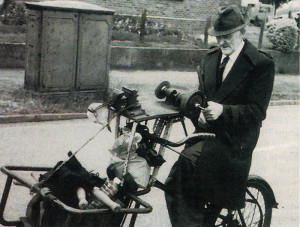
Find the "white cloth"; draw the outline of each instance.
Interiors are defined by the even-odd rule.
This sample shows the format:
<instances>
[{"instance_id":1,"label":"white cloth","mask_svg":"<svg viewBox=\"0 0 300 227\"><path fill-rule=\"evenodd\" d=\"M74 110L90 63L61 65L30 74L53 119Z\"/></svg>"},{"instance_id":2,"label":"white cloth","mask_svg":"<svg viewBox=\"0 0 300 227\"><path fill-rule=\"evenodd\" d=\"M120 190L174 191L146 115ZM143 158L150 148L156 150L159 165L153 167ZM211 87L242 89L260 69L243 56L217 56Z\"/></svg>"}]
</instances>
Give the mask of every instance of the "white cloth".
<instances>
[{"instance_id":1,"label":"white cloth","mask_svg":"<svg viewBox=\"0 0 300 227\"><path fill-rule=\"evenodd\" d=\"M146 188L149 182L151 169L146 160L140 156L136 156L136 157L129 159L127 170L131 175L140 188ZM111 155L111 159L110 164L114 164L115 176L122 180L123 178L123 172L124 168L125 160L118 157L114 155Z\"/></svg>"},{"instance_id":2,"label":"white cloth","mask_svg":"<svg viewBox=\"0 0 300 227\"><path fill-rule=\"evenodd\" d=\"M242 41L238 48L230 55L229 56L229 60L226 65L223 73L222 81L224 81L231 69L236 60L244 46L245 43L246 42ZM221 63L223 60L226 56L227 55L223 54L222 55Z\"/></svg>"},{"instance_id":3,"label":"white cloth","mask_svg":"<svg viewBox=\"0 0 300 227\"><path fill-rule=\"evenodd\" d=\"M129 161L127 167L127 172L131 174L136 183L142 188L146 188L149 182L151 169L146 160L138 155L136 151L138 147L138 143L141 141L142 137L139 133L134 134L133 142L131 148L129 152ZM122 180L123 178L125 161L127 157L131 131L123 131L123 134L116 139L112 148L110 151L111 155L111 159L110 164L114 164L115 174L118 178Z\"/></svg>"}]
</instances>

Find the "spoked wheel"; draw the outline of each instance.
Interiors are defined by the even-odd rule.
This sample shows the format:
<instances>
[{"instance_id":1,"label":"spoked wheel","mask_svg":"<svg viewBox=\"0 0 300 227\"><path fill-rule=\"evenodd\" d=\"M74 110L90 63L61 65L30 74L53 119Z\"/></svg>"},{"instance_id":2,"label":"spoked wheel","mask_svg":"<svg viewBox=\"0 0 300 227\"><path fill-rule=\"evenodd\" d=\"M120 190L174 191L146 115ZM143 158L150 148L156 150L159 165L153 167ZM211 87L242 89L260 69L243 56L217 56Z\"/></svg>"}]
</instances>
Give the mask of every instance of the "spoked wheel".
<instances>
[{"instance_id":1,"label":"spoked wheel","mask_svg":"<svg viewBox=\"0 0 300 227\"><path fill-rule=\"evenodd\" d=\"M260 182L254 181L248 181L247 183L246 200L245 207L242 209L234 211L228 211L225 209L222 210L216 223L216 226L233 227L269 227L271 222L272 213L272 209L273 205L271 196L273 192Z\"/></svg>"}]
</instances>

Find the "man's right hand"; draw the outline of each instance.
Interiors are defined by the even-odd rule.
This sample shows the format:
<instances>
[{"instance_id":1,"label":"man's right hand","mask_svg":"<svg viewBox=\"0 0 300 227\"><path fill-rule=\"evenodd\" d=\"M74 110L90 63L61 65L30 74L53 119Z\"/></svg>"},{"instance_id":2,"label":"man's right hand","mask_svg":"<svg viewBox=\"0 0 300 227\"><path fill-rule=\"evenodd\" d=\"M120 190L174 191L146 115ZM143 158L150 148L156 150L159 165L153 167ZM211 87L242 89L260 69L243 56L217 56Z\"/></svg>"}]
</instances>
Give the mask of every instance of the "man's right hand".
<instances>
[{"instance_id":1,"label":"man's right hand","mask_svg":"<svg viewBox=\"0 0 300 227\"><path fill-rule=\"evenodd\" d=\"M208 124L204 115L202 111L201 112L198 119L198 123L199 127L203 128L207 128Z\"/></svg>"}]
</instances>

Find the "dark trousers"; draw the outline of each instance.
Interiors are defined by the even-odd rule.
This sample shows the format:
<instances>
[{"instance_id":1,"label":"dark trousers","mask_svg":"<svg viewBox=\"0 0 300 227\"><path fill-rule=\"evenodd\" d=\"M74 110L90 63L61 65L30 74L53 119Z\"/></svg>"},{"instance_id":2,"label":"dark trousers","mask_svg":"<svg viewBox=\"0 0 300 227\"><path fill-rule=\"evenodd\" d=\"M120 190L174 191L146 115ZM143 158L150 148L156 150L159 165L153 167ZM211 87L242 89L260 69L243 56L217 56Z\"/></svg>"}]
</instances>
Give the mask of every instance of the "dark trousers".
<instances>
[{"instance_id":1,"label":"dark trousers","mask_svg":"<svg viewBox=\"0 0 300 227\"><path fill-rule=\"evenodd\" d=\"M189 227L212 226L217 216L221 209L217 206L211 206L209 215L207 214L207 210L204 209L204 203L199 195L198 197L195 185L199 182L195 182L195 173L196 169L193 163L197 163L201 152L202 144L201 142L184 150L182 153L190 158L191 160L187 159L186 157L180 156L176 163L173 166L165 183L166 187L165 197L168 211L170 219L172 226L177 227Z\"/></svg>"}]
</instances>

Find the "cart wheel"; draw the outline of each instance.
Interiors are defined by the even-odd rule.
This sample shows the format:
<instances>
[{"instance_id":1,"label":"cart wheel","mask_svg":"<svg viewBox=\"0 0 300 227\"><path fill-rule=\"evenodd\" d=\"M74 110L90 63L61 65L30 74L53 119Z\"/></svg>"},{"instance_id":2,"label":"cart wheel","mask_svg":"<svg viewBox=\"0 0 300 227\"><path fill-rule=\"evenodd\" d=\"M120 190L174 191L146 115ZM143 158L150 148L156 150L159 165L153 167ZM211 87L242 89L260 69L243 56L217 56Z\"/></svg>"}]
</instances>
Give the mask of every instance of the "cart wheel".
<instances>
[{"instance_id":1,"label":"cart wheel","mask_svg":"<svg viewBox=\"0 0 300 227\"><path fill-rule=\"evenodd\" d=\"M276 206L275 201L272 189L266 185L267 183L260 178L258 180L252 179L247 182L246 200L245 207L242 209L231 212L230 213L225 209L222 210L216 223L216 226L237 227L247 226L248 227L270 227L272 215L272 208Z\"/></svg>"}]
</instances>

